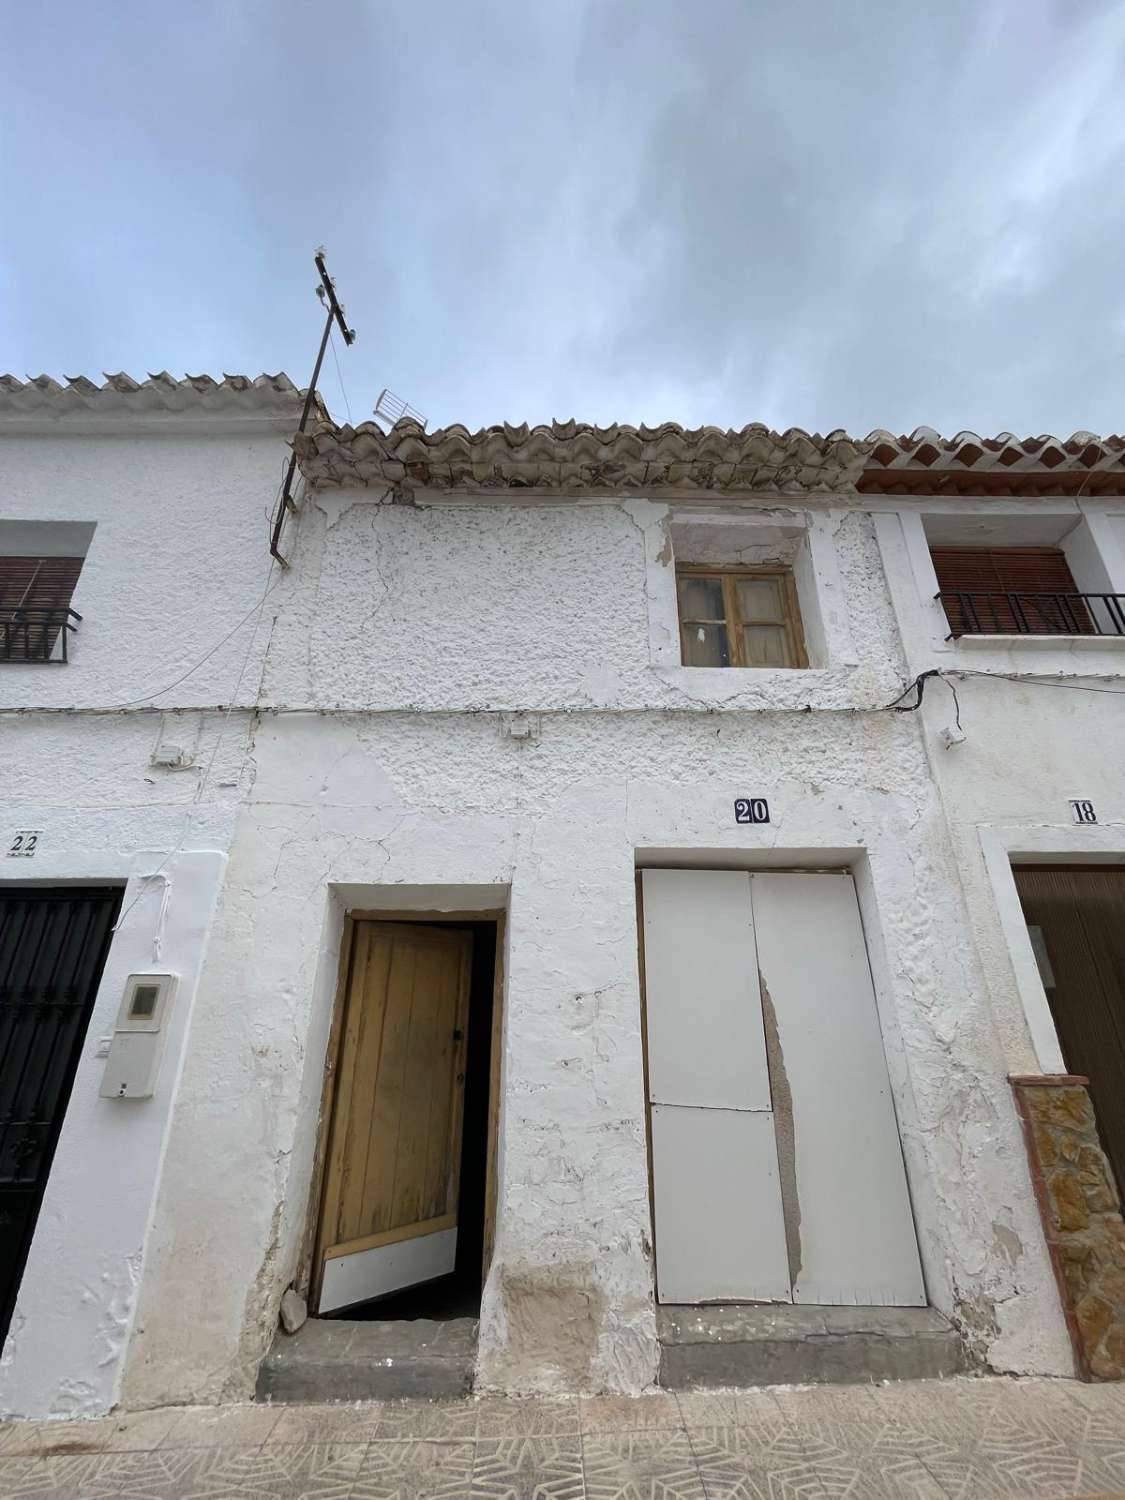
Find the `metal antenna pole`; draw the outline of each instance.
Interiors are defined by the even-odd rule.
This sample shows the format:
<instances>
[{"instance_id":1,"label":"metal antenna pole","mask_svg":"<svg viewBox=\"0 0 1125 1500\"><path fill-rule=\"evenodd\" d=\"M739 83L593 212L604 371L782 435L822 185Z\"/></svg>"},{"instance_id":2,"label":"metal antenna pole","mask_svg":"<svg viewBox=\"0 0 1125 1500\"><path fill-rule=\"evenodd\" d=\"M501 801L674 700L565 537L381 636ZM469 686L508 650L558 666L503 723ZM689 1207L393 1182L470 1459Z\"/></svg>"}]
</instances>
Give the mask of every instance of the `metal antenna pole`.
<instances>
[{"instance_id":1,"label":"metal antenna pole","mask_svg":"<svg viewBox=\"0 0 1125 1500\"><path fill-rule=\"evenodd\" d=\"M337 323L346 346L355 342L356 332L347 325L342 304L337 299L334 282L327 272L324 249L320 247L313 256L320 278L317 294L328 309L326 320L311 378L307 387L297 435L304 432L316 397L316 389L333 324ZM296 509L292 496L292 486L296 471L297 458L295 446L289 459L280 497L272 525L270 553L283 568L290 566L278 548L286 514Z\"/></svg>"}]
</instances>

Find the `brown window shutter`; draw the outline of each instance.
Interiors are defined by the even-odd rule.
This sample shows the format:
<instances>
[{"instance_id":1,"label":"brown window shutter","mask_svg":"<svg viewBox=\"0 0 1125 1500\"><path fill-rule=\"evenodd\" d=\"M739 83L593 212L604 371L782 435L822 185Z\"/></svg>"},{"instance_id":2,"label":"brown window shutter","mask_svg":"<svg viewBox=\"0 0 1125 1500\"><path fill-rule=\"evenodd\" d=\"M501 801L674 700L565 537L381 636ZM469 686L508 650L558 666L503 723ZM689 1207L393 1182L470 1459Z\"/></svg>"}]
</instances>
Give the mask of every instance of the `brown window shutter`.
<instances>
[{"instance_id":1,"label":"brown window shutter","mask_svg":"<svg viewBox=\"0 0 1125 1500\"><path fill-rule=\"evenodd\" d=\"M1092 633L1092 624L1083 601L1056 597L1078 593L1064 552L1053 548L1021 548L1001 549L936 547L930 551L941 592L980 596L971 600L946 599L944 603L953 633L1005 633L1062 634Z\"/></svg>"},{"instance_id":2,"label":"brown window shutter","mask_svg":"<svg viewBox=\"0 0 1125 1500\"><path fill-rule=\"evenodd\" d=\"M64 609L69 606L84 560L80 558L54 557L0 556L0 647L6 647L7 660L45 660L51 657L61 625L39 618L35 619L21 618L18 612L21 608L45 608Z\"/></svg>"}]
</instances>

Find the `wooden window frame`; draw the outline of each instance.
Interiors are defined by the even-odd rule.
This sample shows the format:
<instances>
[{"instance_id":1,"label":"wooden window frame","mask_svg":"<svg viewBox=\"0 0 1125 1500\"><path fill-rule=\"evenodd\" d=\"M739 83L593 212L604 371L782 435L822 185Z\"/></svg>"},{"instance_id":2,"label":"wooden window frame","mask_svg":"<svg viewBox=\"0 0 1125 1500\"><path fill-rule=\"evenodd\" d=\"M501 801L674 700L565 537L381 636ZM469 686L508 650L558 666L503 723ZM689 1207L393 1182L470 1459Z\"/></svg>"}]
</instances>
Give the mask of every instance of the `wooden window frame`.
<instances>
[{"instance_id":1,"label":"wooden window frame","mask_svg":"<svg viewBox=\"0 0 1125 1500\"><path fill-rule=\"evenodd\" d=\"M730 667L757 671L806 669L808 664L795 579L791 569L784 567L714 567L703 565L678 565L676 569L676 597L680 636L682 666L690 666L686 659L685 644L686 624L681 613L679 584L682 578L714 578L721 583ZM781 583L784 619L768 621L742 618L736 584L740 579L773 578ZM785 667L765 667L747 661L743 626L784 624L791 662Z\"/></svg>"}]
</instances>

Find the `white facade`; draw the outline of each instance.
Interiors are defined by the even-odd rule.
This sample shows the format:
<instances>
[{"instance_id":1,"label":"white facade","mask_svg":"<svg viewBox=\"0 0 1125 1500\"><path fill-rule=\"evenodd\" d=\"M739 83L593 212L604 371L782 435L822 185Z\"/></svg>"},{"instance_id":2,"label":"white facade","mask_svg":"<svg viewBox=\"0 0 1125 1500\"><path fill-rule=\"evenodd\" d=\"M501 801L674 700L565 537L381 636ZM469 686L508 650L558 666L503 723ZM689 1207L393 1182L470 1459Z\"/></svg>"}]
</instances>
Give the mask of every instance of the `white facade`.
<instances>
[{"instance_id":1,"label":"white facade","mask_svg":"<svg viewBox=\"0 0 1125 1500\"><path fill-rule=\"evenodd\" d=\"M96 522L75 605L84 617L69 665L0 667L0 693L10 706L103 708L169 685L230 632L230 640L148 710L2 717L4 823L44 830L36 881L130 881L0 1371L0 1410L33 1415L249 1396L304 1242L343 920L348 910L507 910L495 1251L483 1301L477 1388L635 1391L653 1382L657 1360L637 935L637 867L851 869L856 881L928 1300L957 1324L974 1359L1003 1371L1069 1374L1073 1364L1006 1077L1062 1066L1007 865L1010 851L1125 853L1125 805L1112 762L1118 711L1107 697L976 680L957 683L965 740L945 748L953 701L945 683L929 681L921 713L883 711L915 676L936 666L1113 682L1125 660L1121 645L948 645L934 607L925 530L985 515L1082 529L1083 563L1125 593L1125 519L1110 502L955 500L944 518L923 501L857 492L867 448L808 480L765 452L751 481L646 492L644 484L509 485L355 482L306 460L311 486L284 539L292 568L270 574L265 521L285 453L278 414L260 414L255 430L11 436L4 444L3 520ZM794 567L810 659L807 670L704 670L679 665L674 563L770 559ZM154 960L182 975L158 1089L149 1101L100 1100L96 1040L112 1022L124 975ZM192 769L154 769L148 758L159 733L191 738ZM735 798L768 798L769 825L735 825ZM1069 797L1095 800L1098 827L1074 828Z\"/></svg>"}]
</instances>

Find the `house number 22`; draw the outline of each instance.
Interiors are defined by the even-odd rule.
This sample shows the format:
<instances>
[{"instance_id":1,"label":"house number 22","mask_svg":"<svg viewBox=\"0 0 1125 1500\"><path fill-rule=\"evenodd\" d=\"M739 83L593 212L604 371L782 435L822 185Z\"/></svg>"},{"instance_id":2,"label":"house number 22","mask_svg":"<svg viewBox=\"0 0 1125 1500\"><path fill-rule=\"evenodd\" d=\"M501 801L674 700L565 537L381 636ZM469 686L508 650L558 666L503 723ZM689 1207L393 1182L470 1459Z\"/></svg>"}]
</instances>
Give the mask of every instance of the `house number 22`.
<instances>
[{"instance_id":1,"label":"house number 22","mask_svg":"<svg viewBox=\"0 0 1125 1500\"><path fill-rule=\"evenodd\" d=\"M40 837L40 830L17 830L7 851L8 857L31 857L35 855Z\"/></svg>"}]
</instances>

